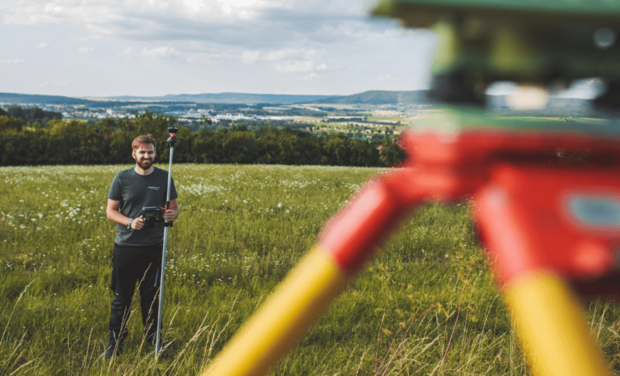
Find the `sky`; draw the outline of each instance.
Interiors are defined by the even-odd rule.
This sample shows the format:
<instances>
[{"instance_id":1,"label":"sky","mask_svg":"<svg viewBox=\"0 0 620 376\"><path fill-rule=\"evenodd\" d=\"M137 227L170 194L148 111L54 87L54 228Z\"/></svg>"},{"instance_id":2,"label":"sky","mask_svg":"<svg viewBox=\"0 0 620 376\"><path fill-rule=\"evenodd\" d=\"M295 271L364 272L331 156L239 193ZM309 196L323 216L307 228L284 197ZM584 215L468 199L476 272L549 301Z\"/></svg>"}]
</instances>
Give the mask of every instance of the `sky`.
<instances>
[{"instance_id":1,"label":"sky","mask_svg":"<svg viewBox=\"0 0 620 376\"><path fill-rule=\"evenodd\" d=\"M430 88L430 59L437 39L427 30L404 29L394 20L368 16L373 0L53 0L19 0L0 2L0 92L95 97L126 95L146 96L229 92L285 94L349 95L369 90L420 90Z\"/></svg>"},{"instance_id":2,"label":"sky","mask_svg":"<svg viewBox=\"0 0 620 376\"><path fill-rule=\"evenodd\" d=\"M397 20L371 17L369 10L377 0L17 0L0 2L0 92L74 96L72 97L143 96L232 92L270 94L350 95L370 90L424 90L430 87L430 60L438 39L429 30L401 28ZM563 97L591 98L601 90L601 82L594 80L581 80L566 91L554 94ZM506 95L516 90L514 83L500 83L492 86L486 93Z\"/></svg>"}]
</instances>

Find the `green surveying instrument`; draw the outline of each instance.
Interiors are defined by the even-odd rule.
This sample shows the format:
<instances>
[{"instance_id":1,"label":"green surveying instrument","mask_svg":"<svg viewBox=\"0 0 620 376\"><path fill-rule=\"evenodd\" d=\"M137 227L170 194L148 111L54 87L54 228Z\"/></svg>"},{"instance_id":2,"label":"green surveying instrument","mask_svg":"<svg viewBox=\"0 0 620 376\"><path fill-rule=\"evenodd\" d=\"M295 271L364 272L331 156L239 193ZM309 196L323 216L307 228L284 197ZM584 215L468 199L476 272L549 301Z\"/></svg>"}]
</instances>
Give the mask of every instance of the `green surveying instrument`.
<instances>
[{"instance_id":1,"label":"green surveying instrument","mask_svg":"<svg viewBox=\"0 0 620 376\"><path fill-rule=\"evenodd\" d=\"M483 105L486 89L492 82L505 81L546 86L553 83L566 86L575 80L596 77L605 81L608 90L594 101L595 107L602 110L617 110L620 104L620 43L616 40L620 29L620 0L548 0L544 1L500 0L380 0L372 10L372 14L398 18L404 27L429 28L435 31L439 39L432 66L433 82L430 96L448 104Z\"/></svg>"}]
</instances>

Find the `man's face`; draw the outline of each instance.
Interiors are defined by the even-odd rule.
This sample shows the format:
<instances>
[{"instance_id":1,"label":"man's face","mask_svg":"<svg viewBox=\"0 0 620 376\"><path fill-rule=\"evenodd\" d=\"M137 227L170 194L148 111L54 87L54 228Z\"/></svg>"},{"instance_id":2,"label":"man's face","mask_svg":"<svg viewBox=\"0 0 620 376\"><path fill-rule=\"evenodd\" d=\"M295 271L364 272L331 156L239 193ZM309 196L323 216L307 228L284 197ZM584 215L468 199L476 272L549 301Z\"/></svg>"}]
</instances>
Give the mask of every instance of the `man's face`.
<instances>
[{"instance_id":1,"label":"man's face","mask_svg":"<svg viewBox=\"0 0 620 376\"><path fill-rule=\"evenodd\" d=\"M137 165L144 170L148 169L152 166L154 159L156 155L155 148L152 144L141 144L140 147L132 152L132 156L136 161Z\"/></svg>"}]
</instances>

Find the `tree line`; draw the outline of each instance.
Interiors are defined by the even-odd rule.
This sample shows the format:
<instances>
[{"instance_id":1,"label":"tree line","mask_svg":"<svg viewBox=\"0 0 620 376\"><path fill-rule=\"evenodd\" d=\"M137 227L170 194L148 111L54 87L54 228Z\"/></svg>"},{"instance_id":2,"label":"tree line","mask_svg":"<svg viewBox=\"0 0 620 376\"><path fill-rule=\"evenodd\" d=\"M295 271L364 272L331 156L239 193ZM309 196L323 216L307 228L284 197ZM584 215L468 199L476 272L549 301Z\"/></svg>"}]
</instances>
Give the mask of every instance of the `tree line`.
<instances>
[{"instance_id":1,"label":"tree line","mask_svg":"<svg viewBox=\"0 0 620 376\"><path fill-rule=\"evenodd\" d=\"M0 115L8 116L18 118L26 123L34 121L43 122L43 123L47 121L55 118L62 119L62 114L59 112L50 111L46 111L42 109L37 107L27 108L23 108L20 106L11 106L5 111L0 108Z\"/></svg>"},{"instance_id":2,"label":"tree line","mask_svg":"<svg viewBox=\"0 0 620 376\"><path fill-rule=\"evenodd\" d=\"M391 166L404 160L405 154L394 140L360 140L337 134L319 135L287 128L264 127L249 131L245 126L235 126L225 129L203 129L195 132L181 125L177 134L180 142L175 146L174 161L180 163L217 163L364 166L372 167ZM27 165L112 164L134 163L131 154L131 141L140 134L151 134L155 138L160 161L168 159L169 151L166 141L168 137L167 125L174 123L174 119L148 112L129 120L115 119L103 119L97 122L88 124L82 121L54 118L43 123L33 122L24 123L20 118L10 116L6 113L0 113L0 165L7 166Z\"/></svg>"}]
</instances>

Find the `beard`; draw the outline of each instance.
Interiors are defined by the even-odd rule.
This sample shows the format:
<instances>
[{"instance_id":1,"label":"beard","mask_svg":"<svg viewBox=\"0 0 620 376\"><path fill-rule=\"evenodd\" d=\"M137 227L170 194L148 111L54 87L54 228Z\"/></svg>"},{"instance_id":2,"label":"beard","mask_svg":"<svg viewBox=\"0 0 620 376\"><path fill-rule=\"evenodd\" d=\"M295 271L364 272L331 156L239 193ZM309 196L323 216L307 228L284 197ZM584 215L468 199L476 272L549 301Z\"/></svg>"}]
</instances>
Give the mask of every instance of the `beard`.
<instances>
[{"instance_id":1,"label":"beard","mask_svg":"<svg viewBox=\"0 0 620 376\"><path fill-rule=\"evenodd\" d=\"M153 160L147 158L145 159L136 160L137 165L142 169L144 170L148 170L152 165L153 164Z\"/></svg>"}]
</instances>

